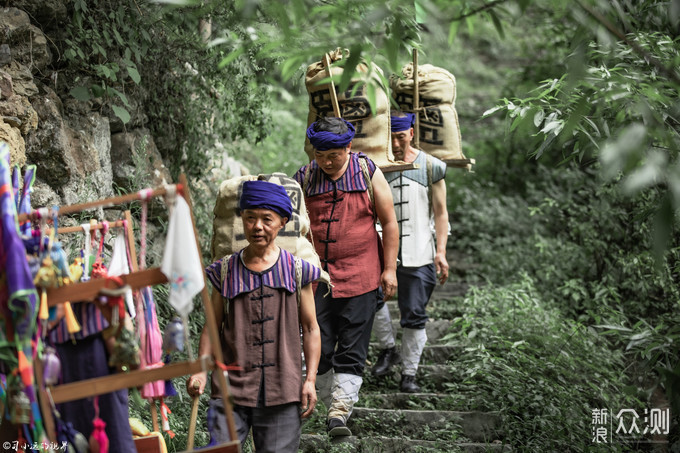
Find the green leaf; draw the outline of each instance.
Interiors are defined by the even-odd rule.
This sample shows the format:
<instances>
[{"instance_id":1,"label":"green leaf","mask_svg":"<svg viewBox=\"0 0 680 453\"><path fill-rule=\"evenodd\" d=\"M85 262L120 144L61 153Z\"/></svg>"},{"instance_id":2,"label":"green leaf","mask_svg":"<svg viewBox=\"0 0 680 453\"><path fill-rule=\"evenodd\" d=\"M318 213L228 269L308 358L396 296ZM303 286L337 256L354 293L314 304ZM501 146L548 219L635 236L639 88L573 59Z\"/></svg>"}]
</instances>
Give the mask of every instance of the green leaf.
<instances>
[{"instance_id":1,"label":"green leaf","mask_svg":"<svg viewBox=\"0 0 680 453\"><path fill-rule=\"evenodd\" d=\"M76 86L70 90L70 94L76 99L80 101L87 101L92 98L91 97L90 93L87 87L83 86Z\"/></svg>"},{"instance_id":2,"label":"green leaf","mask_svg":"<svg viewBox=\"0 0 680 453\"><path fill-rule=\"evenodd\" d=\"M351 80L354 75L361 56L362 50L359 45L353 45L350 49L350 54L345 65L344 66L344 70L338 87L340 92L347 90L350 84Z\"/></svg>"},{"instance_id":3,"label":"green leaf","mask_svg":"<svg viewBox=\"0 0 680 453\"><path fill-rule=\"evenodd\" d=\"M449 27L448 42L449 46L450 45L452 44L457 34L460 23L459 21L452 21Z\"/></svg>"},{"instance_id":4,"label":"green leaf","mask_svg":"<svg viewBox=\"0 0 680 453\"><path fill-rule=\"evenodd\" d=\"M233 51L229 54L219 63L218 68L222 69L223 68L228 65L240 56L245 52L245 47L241 46Z\"/></svg>"},{"instance_id":5,"label":"green leaf","mask_svg":"<svg viewBox=\"0 0 680 453\"><path fill-rule=\"evenodd\" d=\"M128 66L127 69L128 74L133 81L137 84L140 84L141 80L141 76L136 68L132 66Z\"/></svg>"},{"instance_id":6,"label":"green leaf","mask_svg":"<svg viewBox=\"0 0 680 453\"><path fill-rule=\"evenodd\" d=\"M489 11L493 24L501 38L505 38L505 37L502 25L497 15L493 9L489 10Z\"/></svg>"},{"instance_id":7,"label":"green leaf","mask_svg":"<svg viewBox=\"0 0 680 453\"><path fill-rule=\"evenodd\" d=\"M113 110L115 115L119 118L120 118L123 123L123 124L127 124L130 120L131 118L129 112L124 108L114 105L111 106Z\"/></svg>"}]
</instances>

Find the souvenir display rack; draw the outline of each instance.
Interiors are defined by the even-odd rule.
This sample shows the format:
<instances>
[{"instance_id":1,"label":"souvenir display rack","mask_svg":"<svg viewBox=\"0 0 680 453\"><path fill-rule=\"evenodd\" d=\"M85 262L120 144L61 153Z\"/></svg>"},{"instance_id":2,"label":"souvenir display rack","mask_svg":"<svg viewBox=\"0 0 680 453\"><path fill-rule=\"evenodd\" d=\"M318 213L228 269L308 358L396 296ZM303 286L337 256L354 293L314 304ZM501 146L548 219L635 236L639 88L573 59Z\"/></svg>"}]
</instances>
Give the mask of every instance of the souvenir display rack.
<instances>
[{"instance_id":1,"label":"souvenir display rack","mask_svg":"<svg viewBox=\"0 0 680 453\"><path fill-rule=\"evenodd\" d=\"M223 357L220 346L219 331L206 285L204 286L201 295L209 337L213 347L213 357L205 356L192 360L168 364L159 368L135 370L61 385L45 386L42 377L42 365L38 359L35 364L36 377L40 390L40 401L47 433L50 439L56 439L55 424L51 409L53 404L76 400L123 389L141 386L145 383L193 374L202 371L217 371L218 379L231 441L203 451L240 452L240 447L234 421L227 378L222 371ZM47 300L50 307L69 301L91 301L104 289L110 289L112 282L108 279L92 279L86 282L74 283L47 290ZM63 206L59 208L58 215L62 215L84 211L89 209L119 205L146 198L161 196L169 192L167 187L147 191L145 195L141 192L74 205ZM140 270L133 263L133 271L119 278L134 291L140 288L167 283L168 280L158 267ZM173 187L179 195L183 196L188 204L196 240L198 245L195 222L185 175L180 175L180 184ZM36 220L43 214L45 209L19 215L19 221ZM134 250L133 236L128 234L129 247ZM132 224L129 212L125 215L130 229ZM80 231L80 227L70 227L76 231ZM58 229L58 232L69 231Z\"/></svg>"}]
</instances>

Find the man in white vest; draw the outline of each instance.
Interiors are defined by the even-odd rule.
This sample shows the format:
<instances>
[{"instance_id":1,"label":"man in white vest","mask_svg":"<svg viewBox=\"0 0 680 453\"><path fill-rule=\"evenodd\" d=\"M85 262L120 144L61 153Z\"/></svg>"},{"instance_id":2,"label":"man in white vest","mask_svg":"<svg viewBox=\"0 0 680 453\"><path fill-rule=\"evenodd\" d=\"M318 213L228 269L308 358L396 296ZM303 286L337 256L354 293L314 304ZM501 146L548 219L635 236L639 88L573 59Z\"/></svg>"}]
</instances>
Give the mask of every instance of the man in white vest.
<instances>
[{"instance_id":1,"label":"man in white vest","mask_svg":"<svg viewBox=\"0 0 680 453\"><path fill-rule=\"evenodd\" d=\"M444 285L448 277L449 267L446 257L446 247L449 228L445 184L446 163L410 145L414 135L413 124L414 114L392 111L391 116L392 150L396 159L417 164L418 168L400 172L391 172L384 174L391 188L400 234L399 265L397 269L398 295L402 332L401 357L397 350L388 307L385 303L376 313L373 331L382 350L372 372L376 377L389 374L392 366L402 361L400 388L402 392L415 393L421 391L415 379L421 355L427 340L425 326L428 320L426 307L437 281ZM434 239L431 228L431 217L434 221Z\"/></svg>"}]
</instances>

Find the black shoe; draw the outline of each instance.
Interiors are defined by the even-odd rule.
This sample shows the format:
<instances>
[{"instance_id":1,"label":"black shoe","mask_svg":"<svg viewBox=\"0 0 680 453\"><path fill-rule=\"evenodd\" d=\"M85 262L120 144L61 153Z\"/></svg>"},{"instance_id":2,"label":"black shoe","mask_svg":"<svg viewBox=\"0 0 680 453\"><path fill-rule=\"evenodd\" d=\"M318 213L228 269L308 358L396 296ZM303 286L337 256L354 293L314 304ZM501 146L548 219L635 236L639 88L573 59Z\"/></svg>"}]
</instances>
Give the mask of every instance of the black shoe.
<instances>
[{"instance_id":1,"label":"black shoe","mask_svg":"<svg viewBox=\"0 0 680 453\"><path fill-rule=\"evenodd\" d=\"M332 418L328 420L327 430L329 437L347 436L351 436L352 434L345 424L341 419L337 418Z\"/></svg>"},{"instance_id":2,"label":"black shoe","mask_svg":"<svg viewBox=\"0 0 680 453\"><path fill-rule=\"evenodd\" d=\"M402 376L401 382L400 386L401 392L408 393L419 393L421 389L415 382L415 376L403 375Z\"/></svg>"},{"instance_id":3,"label":"black shoe","mask_svg":"<svg viewBox=\"0 0 680 453\"><path fill-rule=\"evenodd\" d=\"M384 376L390 373L392 366L400 362L401 358L394 345L392 348L382 350L372 370L372 374L377 377Z\"/></svg>"}]
</instances>

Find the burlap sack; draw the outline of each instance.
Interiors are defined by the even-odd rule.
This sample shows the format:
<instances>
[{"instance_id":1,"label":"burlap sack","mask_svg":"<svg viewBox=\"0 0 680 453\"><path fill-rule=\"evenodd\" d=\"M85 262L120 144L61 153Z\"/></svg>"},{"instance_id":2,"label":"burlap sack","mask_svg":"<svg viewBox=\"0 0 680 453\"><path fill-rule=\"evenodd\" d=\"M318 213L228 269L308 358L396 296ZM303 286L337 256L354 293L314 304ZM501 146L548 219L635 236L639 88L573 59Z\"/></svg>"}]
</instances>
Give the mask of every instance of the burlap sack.
<instances>
[{"instance_id":1,"label":"burlap sack","mask_svg":"<svg viewBox=\"0 0 680 453\"><path fill-rule=\"evenodd\" d=\"M390 131L390 109L388 97L384 89L378 88L376 92L376 107L375 114L372 113L368 99L365 78L370 77L376 82L376 86L380 86L380 78L378 74L382 75L382 70L373 64L369 67L364 61L356 66L357 74L353 79L347 91L337 94L341 117L355 126L356 133L352 143L352 151L364 153L379 166L387 166L395 163L391 148ZM330 84L317 84L322 80L328 77L324 62L319 61L308 66L306 74L305 84L309 95L309 109L307 125L327 116L335 116L330 93ZM314 160L314 152L312 146L306 138L305 143L305 150L310 160ZM343 58L343 52L339 49L329 54L332 63ZM333 75L339 75L343 74L343 68L331 66ZM345 58L349 54L345 51Z\"/></svg>"},{"instance_id":2,"label":"burlap sack","mask_svg":"<svg viewBox=\"0 0 680 453\"><path fill-rule=\"evenodd\" d=\"M213 233L211 248L213 261L236 252L248 245L244 233L242 221L240 216L239 203L243 181L260 179L279 184L285 188L291 200L293 208L293 216L279 233L276 240L278 246L307 261L321 269L320 260L313 246L306 237L310 230L310 222L301 188L295 180L281 173L274 173L270 175L248 175L226 180L221 184L214 208ZM330 283L330 276L322 270L322 281Z\"/></svg>"},{"instance_id":3,"label":"burlap sack","mask_svg":"<svg viewBox=\"0 0 680 453\"><path fill-rule=\"evenodd\" d=\"M461 136L457 112L455 108L456 90L455 77L447 70L428 64L418 65L418 76L419 106L425 109L419 113L419 145L421 149L440 159L465 159L461 147ZM402 68L402 78L395 75L390 76L390 86L393 96L402 111L413 112L413 64L409 63Z\"/></svg>"}]
</instances>

